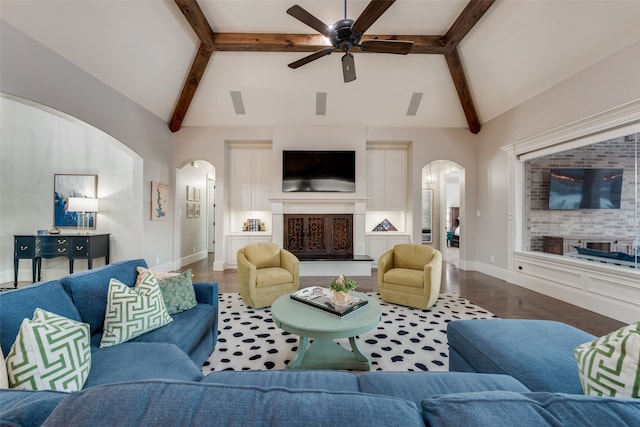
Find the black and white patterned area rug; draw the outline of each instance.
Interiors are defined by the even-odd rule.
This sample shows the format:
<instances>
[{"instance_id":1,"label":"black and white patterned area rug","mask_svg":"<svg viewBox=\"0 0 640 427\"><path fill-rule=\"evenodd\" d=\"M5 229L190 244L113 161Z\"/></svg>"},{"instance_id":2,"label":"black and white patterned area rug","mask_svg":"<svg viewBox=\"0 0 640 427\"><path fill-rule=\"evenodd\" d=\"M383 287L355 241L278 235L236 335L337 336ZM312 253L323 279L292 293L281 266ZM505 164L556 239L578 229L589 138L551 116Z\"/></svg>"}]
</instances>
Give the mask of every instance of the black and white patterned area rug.
<instances>
[{"instance_id":1,"label":"black and white patterned area rug","mask_svg":"<svg viewBox=\"0 0 640 427\"><path fill-rule=\"evenodd\" d=\"M448 344L446 334L447 323L452 320L467 319L496 318L492 313L455 294L440 294L435 305L426 311L382 302L379 293L366 293L380 302L382 313L381 323L374 329L358 337L359 347L372 358L372 370L407 371L448 371ZM202 367L203 374L225 370L274 370L285 369L287 364L294 358L298 343L298 336L283 331L272 322L270 308L251 309L244 304L239 293L221 293L219 297L219 335L217 344L212 354ZM347 339L335 340L346 349L351 349Z\"/></svg>"}]
</instances>

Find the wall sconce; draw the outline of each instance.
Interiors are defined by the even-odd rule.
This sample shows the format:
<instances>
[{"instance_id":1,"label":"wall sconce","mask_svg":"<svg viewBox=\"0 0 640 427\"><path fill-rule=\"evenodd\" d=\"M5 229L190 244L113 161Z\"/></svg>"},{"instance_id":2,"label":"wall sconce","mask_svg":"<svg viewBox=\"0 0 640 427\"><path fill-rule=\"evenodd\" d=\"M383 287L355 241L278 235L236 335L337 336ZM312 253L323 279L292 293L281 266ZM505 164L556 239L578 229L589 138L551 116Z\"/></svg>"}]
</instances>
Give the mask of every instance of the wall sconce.
<instances>
[{"instance_id":1,"label":"wall sconce","mask_svg":"<svg viewBox=\"0 0 640 427\"><path fill-rule=\"evenodd\" d=\"M84 235L89 225L89 214L98 212L99 203L97 198L89 198L69 197L68 199L67 210L73 212L78 212L78 225Z\"/></svg>"}]
</instances>

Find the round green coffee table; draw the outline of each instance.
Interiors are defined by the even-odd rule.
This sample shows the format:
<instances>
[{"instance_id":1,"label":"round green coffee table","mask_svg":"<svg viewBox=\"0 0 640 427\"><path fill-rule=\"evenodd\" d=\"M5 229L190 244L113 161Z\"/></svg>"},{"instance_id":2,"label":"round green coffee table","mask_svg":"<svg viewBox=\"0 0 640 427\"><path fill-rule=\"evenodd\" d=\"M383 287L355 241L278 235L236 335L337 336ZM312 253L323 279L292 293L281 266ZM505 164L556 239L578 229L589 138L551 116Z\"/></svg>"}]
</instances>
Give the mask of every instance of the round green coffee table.
<instances>
[{"instance_id":1,"label":"round green coffee table","mask_svg":"<svg viewBox=\"0 0 640 427\"><path fill-rule=\"evenodd\" d=\"M275 324L280 328L288 332L300 336L299 343L295 359L288 364L288 369L340 369L369 370L371 365L370 357L363 353L357 345L356 336L375 328L381 320L381 309L379 303L365 294L354 292L355 296L368 300L368 304L345 318L340 318L308 306L300 302L291 299L289 294L280 297L271 305L271 313ZM332 340L340 338L348 338L351 348L351 352Z\"/></svg>"}]
</instances>

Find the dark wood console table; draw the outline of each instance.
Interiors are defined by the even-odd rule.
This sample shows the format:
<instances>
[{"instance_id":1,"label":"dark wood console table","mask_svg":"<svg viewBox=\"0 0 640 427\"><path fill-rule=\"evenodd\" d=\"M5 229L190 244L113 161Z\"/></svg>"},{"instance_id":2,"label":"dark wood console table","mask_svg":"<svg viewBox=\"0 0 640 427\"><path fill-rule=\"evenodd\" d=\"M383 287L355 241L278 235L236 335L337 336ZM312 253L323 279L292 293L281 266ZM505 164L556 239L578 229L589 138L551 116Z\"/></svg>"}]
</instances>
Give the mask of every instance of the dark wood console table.
<instances>
[{"instance_id":1,"label":"dark wood console table","mask_svg":"<svg viewBox=\"0 0 640 427\"><path fill-rule=\"evenodd\" d=\"M92 260L96 258L105 257L105 262L109 265L110 241L110 234L59 234L57 235L14 235L14 287L17 287L18 279L18 265L20 259L30 259L32 263L32 280L36 283L36 269L38 282L41 280L41 268L42 258L47 258L65 257L69 259L69 274L73 273L74 259L88 259L88 268L92 269Z\"/></svg>"}]
</instances>

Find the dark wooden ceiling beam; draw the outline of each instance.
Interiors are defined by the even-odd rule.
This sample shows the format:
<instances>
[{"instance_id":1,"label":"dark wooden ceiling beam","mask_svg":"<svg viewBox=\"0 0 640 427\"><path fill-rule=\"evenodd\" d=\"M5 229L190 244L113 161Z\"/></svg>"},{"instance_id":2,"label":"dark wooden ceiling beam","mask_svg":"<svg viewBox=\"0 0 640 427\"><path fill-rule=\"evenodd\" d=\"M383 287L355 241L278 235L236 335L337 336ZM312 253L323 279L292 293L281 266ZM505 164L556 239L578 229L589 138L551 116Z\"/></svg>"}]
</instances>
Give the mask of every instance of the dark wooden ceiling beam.
<instances>
[{"instance_id":1,"label":"dark wooden ceiling beam","mask_svg":"<svg viewBox=\"0 0 640 427\"><path fill-rule=\"evenodd\" d=\"M448 50L444 55L464 113L468 123L469 129L472 133L476 134L481 130L481 125L475 109L471 95L457 49Z\"/></svg>"},{"instance_id":2,"label":"dark wooden ceiling beam","mask_svg":"<svg viewBox=\"0 0 640 427\"><path fill-rule=\"evenodd\" d=\"M206 69L213 51L301 52L314 52L330 46L324 36L320 34L246 33L214 33L196 0L174 0L198 37L201 43L169 123L169 127L173 133L179 130ZM480 131L481 125L471 96L457 48L459 44L496 0L471 0L444 36L404 35L364 35L362 39L395 40L407 40L415 42L410 54L443 54L445 58L471 132L476 134ZM353 52L359 52L360 48L354 48Z\"/></svg>"},{"instance_id":3,"label":"dark wooden ceiling beam","mask_svg":"<svg viewBox=\"0 0 640 427\"><path fill-rule=\"evenodd\" d=\"M467 34L473 28L486 12L495 2L495 0L470 0L466 7L454 22L443 38L445 45L451 49L456 49L458 45Z\"/></svg>"},{"instance_id":4,"label":"dark wooden ceiling beam","mask_svg":"<svg viewBox=\"0 0 640 427\"><path fill-rule=\"evenodd\" d=\"M480 131L481 127L480 121L477 114L459 55L458 50L458 45L482 17L485 13L493 4L496 0L470 0L465 8L442 39L445 49L444 54L450 73L471 132L476 134Z\"/></svg>"},{"instance_id":5,"label":"dark wooden ceiling beam","mask_svg":"<svg viewBox=\"0 0 640 427\"><path fill-rule=\"evenodd\" d=\"M175 2L191 26L201 42L184 85L169 122L169 129L173 132L177 132L180 128L203 76L213 52L214 40L215 35L204 14L200 8L196 0L175 0Z\"/></svg>"},{"instance_id":6,"label":"dark wooden ceiling beam","mask_svg":"<svg viewBox=\"0 0 640 427\"><path fill-rule=\"evenodd\" d=\"M215 33L213 41L213 51L248 51L271 52L314 52L332 46L322 34L295 34L273 33ZM406 40L415 42L410 53L429 54L440 54L445 52L445 46L441 36L405 35L363 35L362 40L376 39L381 40ZM351 50L358 53L360 48L355 48Z\"/></svg>"},{"instance_id":7,"label":"dark wooden ceiling beam","mask_svg":"<svg viewBox=\"0 0 640 427\"><path fill-rule=\"evenodd\" d=\"M214 33L199 5L196 0L174 0L177 5L191 26L200 41L208 47L212 47L214 42Z\"/></svg>"}]
</instances>

